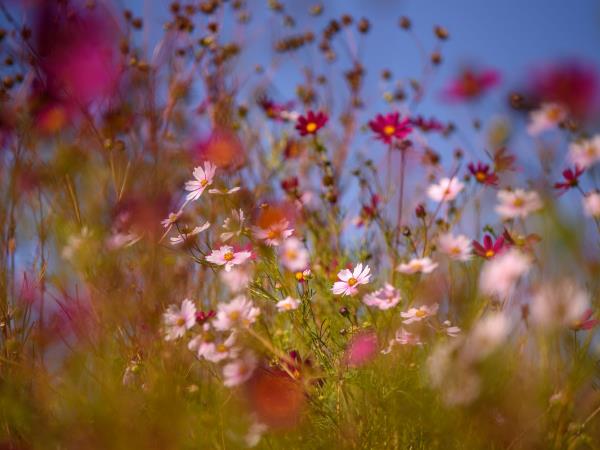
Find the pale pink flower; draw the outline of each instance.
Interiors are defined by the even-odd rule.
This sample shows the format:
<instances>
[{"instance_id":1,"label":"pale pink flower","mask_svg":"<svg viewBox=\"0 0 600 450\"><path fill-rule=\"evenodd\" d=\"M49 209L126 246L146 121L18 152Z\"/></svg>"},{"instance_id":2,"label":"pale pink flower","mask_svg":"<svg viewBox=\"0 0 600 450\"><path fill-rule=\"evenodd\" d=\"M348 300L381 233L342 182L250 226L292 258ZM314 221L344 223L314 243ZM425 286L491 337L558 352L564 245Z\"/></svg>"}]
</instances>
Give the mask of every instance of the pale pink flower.
<instances>
[{"instance_id":1,"label":"pale pink flower","mask_svg":"<svg viewBox=\"0 0 600 450\"><path fill-rule=\"evenodd\" d=\"M220 303L218 306L217 315L213 322L214 328L218 330L229 330L240 327L244 328L248 327L255 322L260 313L260 309L244 296L238 296L228 303Z\"/></svg>"},{"instance_id":2,"label":"pale pink flower","mask_svg":"<svg viewBox=\"0 0 600 450\"><path fill-rule=\"evenodd\" d=\"M543 285L534 295L530 306L530 310L532 322L538 327L548 329L562 327L566 328L577 322L582 317L589 307L590 301L588 292L578 286L570 280L560 280L562 281Z\"/></svg>"},{"instance_id":3,"label":"pale pink flower","mask_svg":"<svg viewBox=\"0 0 600 450\"><path fill-rule=\"evenodd\" d=\"M402 323L409 324L423 320L436 314L440 306L436 303L432 305L423 305L417 308L411 308L405 312L401 312L401 317L405 318Z\"/></svg>"},{"instance_id":4,"label":"pale pink flower","mask_svg":"<svg viewBox=\"0 0 600 450\"><path fill-rule=\"evenodd\" d=\"M443 324L445 328L444 330L447 335L451 337L456 337L459 333L460 335L461 329L457 326L453 326L449 320L444 320Z\"/></svg>"},{"instance_id":5,"label":"pale pink flower","mask_svg":"<svg viewBox=\"0 0 600 450\"><path fill-rule=\"evenodd\" d=\"M458 178L454 177L450 179L446 177L441 179L438 184L431 184L427 190L427 194L430 199L437 202L447 201L451 201L455 199L457 195L461 192L464 187L464 183L461 182Z\"/></svg>"},{"instance_id":6,"label":"pale pink flower","mask_svg":"<svg viewBox=\"0 0 600 450\"><path fill-rule=\"evenodd\" d=\"M212 250L211 254L205 257L207 261L220 266L225 266L225 271L232 271L233 266L242 264L251 257L251 252L245 251L235 252L233 247L225 245L220 247L218 250Z\"/></svg>"},{"instance_id":7,"label":"pale pink flower","mask_svg":"<svg viewBox=\"0 0 600 450\"><path fill-rule=\"evenodd\" d=\"M252 227L253 234L256 239L264 240L267 246L279 246L284 241L291 236L294 230L289 228L289 221L283 218L281 221L271 224L268 228Z\"/></svg>"},{"instance_id":8,"label":"pale pink flower","mask_svg":"<svg viewBox=\"0 0 600 450\"><path fill-rule=\"evenodd\" d=\"M589 168L600 160L600 135L596 135L590 139L580 141L571 143L569 147L569 158L575 165L582 169Z\"/></svg>"},{"instance_id":9,"label":"pale pink flower","mask_svg":"<svg viewBox=\"0 0 600 450\"><path fill-rule=\"evenodd\" d=\"M172 245L178 245L182 243L186 242L196 235L204 231L210 227L210 223L206 221L203 225L195 227L193 230L187 233L182 233L174 237L170 237L170 241Z\"/></svg>"},{"instance_id":10,"label":"pale pink flower","mask_svg":"<svg viewBox=\"0 0 600 450\"><path fill-rule=\"evenodd\" d=\"M234 360L223 367L223 376L224 380L223 383L226 387L234 387L244 383L251 377L258 364L258 360L254 354L250 351L246 351L239 359Z\"/></svg>"},{"instance_id":11,"label":"pale pink flower","mask_svg":"<svg viewBox=\"0 0 600 450\"><path fill-rule=\"evenodd\" d=\"M236 358L240 350L235 346L236 340L235 333L231 333L226 339L216 336L207 322L203 327L203 332L192 339L188 344L188 349L196 353L198 358L203 358L211 362L217 363L226 359Z\"/></svg>"},{"instance_id":12,"label":"pale pink flower","mask_svg":"<svg viewBox=\"0 0 600 450\"><path fill-rule=\"evenodd\" d=\"M212 188L214 189L209 189L209 194L224 195L230 195L239 191L240 191L241 187L237 186L230 189L225 189L227 188L222 189Z\"/></svg>"},{"instance_id":13,"label":"pale pink flower","mask_svg":"<svg viewBox=\"0 0 600 450\"><path fill-rule=\"evenodd\" d=\"M267 425L261 423L257 421L253 421L253 422L244 438L246 445L251 448L256 446L260 441L263 435L268 429Z\"/></svg>"},{"instance_id":14,"label":"pale pink flower","mask_svg":"<svg viewBox=\"0 0 600 450\"><path fill-rule=\"evenodd\" d=\"M186 202L198 200L207 187L213 183L213 179L216 171L216 166L208 161L204 161L204 168L197 166L193 172L194 180L188 181L185 184L185 190L189 192L186 197Z\"/></svg>"},{"instance_id":15,"label":"pale pink flower","mask_svg":"<svg viewBox=\"0 0 600 450\"><path fill-rule=\"evenodd\" d=\"M527 127L527 132L532 136L537 136L547 131L555 129L567 116L567 110L562 105L555 103L543 103L539 109L535 110L530 113L530 122Z\"/></svg>"},{"instance_id":16,"label":"pale pink flower","mask_svg":"<svg viewBox=\"0 0 600 450\"><path fill-rule=\"evenodd\" d=\"M396 270L402 273L408 274L423 273L427 274L430 273L438 267L438 263L432 261L428 256L424 258L414 258L407 263L403 263L398 266Z\"/></svg>"},{"instance_id":17,"label":"pale pink flower","mask_svg":"<svg viewBox=\"0 0 600 450\"><path fill-rule=\"evenodd\" d=\"M530 258L518 250L511 249L485 262L480 274L479 283L480 290L484 295L497 296L503 298L509 296L513 291L520 278L528 272L531 266Z\"/></svg>"},{"instance_id":18,"label":"pale pink flower","mask_svg":"<svg viewBox=\"0 0 600 450\"><path fill-rule=\"evenodd\" d=\"M297 309L300 304L300 300L287 296L285 299L281 300L276 303L276 306L279 312L284 312L293 310Z\"/></svg>"},{"instance_id":19,"label":"pale pink flower","mask_svg":"<svg viewBox=\"0 0 600 450\"><path fill-rule=\"evenodd\" d=\"M219 275L221 280L226 284L232 293L237 293L243 291L248 285L252 279L252 271L246 266L238 266L229 271L221 271Z\"/></svg>"},{"instance_id":20,"label":"pale pink flower","mask_svg":"<svg viewBox=\"0 0 600 450\"><path fill-rule=\"evenodd\" d=\"M395 342L401 345L423 345L423 342L421 341L419 336L413 333L407 331L403 328L400 328L395 335Z\"/></svg>"},{"instance_id":21,"label":"pale pink flower","mask_svg":"<svg viewBox=\"0 0 600 450\"><path fill-rule=\"evenodd\" d=\"M245 216L243 210L239 209L240 210L233 210L230 217L226 218L223 223L222 228L227 231L221 232L220 239L224 242L229 240L233 237L240 236L244 230Z\"/></svg>"},{"instance_id":22,"label":"pale pink flower","mask_svg":"<svg viewBox=\"0 0 600 450\"><path fill-rule=\"evenodd\" d=\"M338 273L338 277L340 281L335 282L331 291L336 295L347 295L354 296L358 291L358 286L366 284L370 281L370 268L367 264L363 270L363 265L359 263L352 271L345 269Z\"/></svg>"},{"instance_id":23,"label":"pale pink flower","mask_svg":"<svg viewBox=\"0 0 600 450\"><path fill-rule=\"evenodd\" d=\"M497 349L507 339L512 328L512 321L503 313L492 313L479 320L472 329L468 336L465 344L463 357L469 361L477 361L485 358Z\"/></svg>"},{"instance_id":24,"label":"pale pink flower","mask_svg":"<svg viewBox=\"0 0 600 450\"><path fill-rule=\"evenodd\" d=\"M470 239L463 235L455 236L449 233L439 236L438 241L438 249L452 259L459 261L468 261L472 256L472 244Z\"/></svg>"},{"instance_id":25,"label":"pale pink flower","mask_svg":"<svg viewBox=\"0 0 600 450\"><path fill-rule=\"evenodd\" d=\"M166 228L170 229L177 221L181 216L183 211L179 209L179 211L175 213L171 212L166 219L162 219L161 223L165 229Z\"/></svg>"},{"instance_id":26,"label":"pale pink flower","mask_svg":"<svg viewBox=\"0 0 600 450\"><path fill-rule=\"evenodd\" d=\"M286 269L295 272L305 270L309 263L309 252L300 240L291 236L290 238L284 241L280 249L279 254L281 262Z\"/></svg>"},{"instance_id":27,"label":"pale pink flower","mask_svg":"<svg viewBox=\"0 0 600 450\"><path fill-rule=\"evenodd\" d=\"M526 191L522 189L517 189L513 190L501 190L497 193L497 197L500 203L496 206L495 210L503 219L526 218L529 214L542 208L542 202L538 194L534 191Z\"/></svg>"},{"instance_id":28,"label":"pale pink flower","mask_svg":"<svg viewBox=\"0 0 600 450\"><path fill-rule=\"evenodd\" d=\"M369 306L373 306L378 308L381 310L386 310L391 308L395 306L400 302L401 298L400 292L398 290L388 283L385 283L384 287L364 296L363 299L363 303Z\"/></svg>"},{"instance_id":29,"label":"pale pink flower","mask_svg":"<svg viewBox=\"0 0 600 450\"><path fill-rule=\"evenodd\" d=\"M600 218L600 192L589 192L582 200L583 208L585 215L591 217Z\"/></svg>"},{"instance_id":30,"label":"pale pink flower","mask_svg":"<svg viewBox=\"0 0 600 450\"><path fill-rule=\"evenodd\" d=\"M169 341L177 339L182 337L188 329L190 329L196 324L196 308L193 302L188 299L184 299L179 309L176 305L170 305L163 315L163 319L165 330L165 340Z\"/></svg>"}]
</instances>

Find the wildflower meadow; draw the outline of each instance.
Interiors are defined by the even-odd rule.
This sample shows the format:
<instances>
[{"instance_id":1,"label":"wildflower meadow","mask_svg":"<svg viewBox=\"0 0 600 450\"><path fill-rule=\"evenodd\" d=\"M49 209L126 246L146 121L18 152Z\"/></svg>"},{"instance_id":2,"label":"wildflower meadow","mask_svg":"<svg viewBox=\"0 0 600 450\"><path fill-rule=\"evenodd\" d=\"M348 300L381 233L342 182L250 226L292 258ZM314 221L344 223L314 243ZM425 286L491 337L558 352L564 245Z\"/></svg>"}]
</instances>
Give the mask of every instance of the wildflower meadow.
<instances>
[{"instance_id":1,"label":"wildflower meadow","mask_svg":"<svg viewBox=\"0 0 600 450\"><path fill-rule=\"evenodd\" d=\"M519 1L350 0L346 1L242 0L0 0L0 450L69 449L600 449L600 51L600 6L595 2Z\"/></svg>"}]
</instances>

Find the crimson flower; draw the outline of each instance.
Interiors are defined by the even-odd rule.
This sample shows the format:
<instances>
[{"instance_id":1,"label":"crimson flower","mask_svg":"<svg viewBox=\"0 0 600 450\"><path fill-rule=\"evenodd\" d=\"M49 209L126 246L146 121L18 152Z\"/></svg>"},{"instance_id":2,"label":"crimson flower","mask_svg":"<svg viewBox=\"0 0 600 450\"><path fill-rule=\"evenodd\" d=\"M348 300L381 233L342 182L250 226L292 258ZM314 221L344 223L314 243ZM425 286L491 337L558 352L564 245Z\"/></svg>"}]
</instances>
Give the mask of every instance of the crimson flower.
<instances>
[{"instance_id":1,"label":"crimson flower","mask_svg":"<svg viewBox=\"0 0 600 450\"><path fill-rule=\"evenodd\" d=\"M196 321L198 324L202 324L213 317L216 316L216 312L214 310L210 310L206 312L204 311L198 311L196 314Z\"/></svg>"},{"instance_id":2,"label":"crimson flower","mask_svg":"<svg viewBox=\"0 0 600 450\"><path fill-rule=\"evenodd\" d=\"M589 330L593 328L600 323L600 320L592 318L593 313L593 309L587 309L584 313L582 317L575 323L571 325L571 329L575 331L585 330Z\"/></svg>"},{"instance_id":3,"label":"crimson flower","mask_svg":"<svg viewBox=\"0 0 600 450\"><path fill-rule=\"evenodd\" d=\"M391 144L393 138L396 138L400 140L405 138L412 130L410 119L406 118L400 120L400 116L398 112L385 115L378 114L375 119L370 121L369 125L372 131L377 134L377 139L381 140L387 144Z\"/></svg>"},{"instance_id":4,"label":"crimson flower","mask_svg":"<svg viewBox=\"0 0 600 450\"><path fill-rule=\"evenodd\" d=\"M431 131L444 131L445 129L444 125L435 118L426 119L422 116L417 116L410 119L410 123L414 126L418 128L425 133Z\"/></svg>"},{"instance_id":5,"label":"crimson flower","mask_svg":"<svg viewBox=\"0 0 600 450\"><path fill-rule=\"evenodd\" d=\"M309 110L306 115L302 115L298 117L296 127L301 136L312 135L316 134L328 121L328 116L320 111L316 113L311 110Z\"/></svg>"},{"instance_id":6,"label":"crimson flower","mask_svg":"<svg viewBox=\"0 0 600 450\"><path fill-rule=\"evenodd\" d=\"M579 186L579 177L584 173L584 169L579 167L576 164L573 169L569 168L565 169L562 173L565 181L558 182L554 184L554 188L563 191L563 193L570 189Z\"/></svg>"},{"instance_id":7,"label":"crimson flower","mask_svg":"<svg viewBox=\"0 0 600 450\"><path fill-rule=\"evenodd\" d=\"M498 176L491 170L490 166L479 161L476 166L473 162L468 164L468 168L470 172L474 177L479 184L489 185L496 186L498 182Z\"/></svg>"},{"instance_id":8,"label":"crimson flower","mask_svg":"<svg viewBox=\"0 0 600 450\"><path fill-rule=\"evenodd\" d=\"M483 245L476 241L472 242L474 253L479 256L484 258L489 259L493 257L500 252L506 247L505 240L503 236L498 237L494 242L492 237L490 235L486 235L484 238Z\"/></svg>"},{"instance_id":9,"label":"crimson flower","mask_svg":"<svg viewBox=\"0 0 600 450\"><path fill-rule=\"evenodd\" d=\"M490 69L480 71L476 71L472 69L466 69L461 73L457 79L453 80L443 93L446 99L453 101L469 101L478 98L491 88L497 85L500 80L500 76L497 71Z\"/></svg>"},{"instance_id":10,"label":"crimson flower","mask_svg":"<svg viewBox=\"0 0 600 450\"><path fill-rule=\"evenodd\" d=\"M375 194L371 197L370 204L363 204L359 215L355 222L355 224L358 228L369 223L377 216L380 199L378 195Z\"/></svg>"}]
</instances>

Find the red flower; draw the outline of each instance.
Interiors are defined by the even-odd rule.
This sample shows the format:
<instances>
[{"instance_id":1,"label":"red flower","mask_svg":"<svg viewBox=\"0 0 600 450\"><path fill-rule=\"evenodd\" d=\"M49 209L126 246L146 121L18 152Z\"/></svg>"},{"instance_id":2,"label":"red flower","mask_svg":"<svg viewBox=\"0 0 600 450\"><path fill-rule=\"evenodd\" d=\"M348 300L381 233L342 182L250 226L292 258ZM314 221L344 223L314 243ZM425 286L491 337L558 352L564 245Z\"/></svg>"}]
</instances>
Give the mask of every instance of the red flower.
<instances>
[{"instance_id":1,"label":"red flower","mask_svg":"<svg viewBox=\"0 0 600 450\"><path fill-rule=\"evenodd\" d=\"M562 174L564 178L564 181L555 183L553 188L558 189L563 191L563 193L570 189L579 186L579 177L584 173L584 169L579 168L576 164L573 169L568 168L563 171Z\"/></svg>"},{"instance_id":2,"label":"red flower","mask_svg":"<svg viewBox=\"0 0 600 450\"><path fill-rule=\"evenodd\" d=\"M301 136L316 134L328 121L328 116L320 111L316 113L311 110L309 110L305 116L301 115L297 120L296 128Z\"/></svg>"},{"instance_id":3,"label":"red flower","mask_svg":"<svg viewBox=\"0 0 600 450\"><path fill-rule=\"evenodd\" d=\"M297 189L299 185L299 182L297 177L291 177L285 179L281 181L281 186L283 190L287 193L294 193Z\"/></svg>"},{"instance_id":4,"label":"red flower","mask_svg":"<svg viewBox=\"0 0 600 450\"><path fill-rule=\"evenodd\" d=\"M380 200L379 195L375 194L371 197L370 204L366 204L362 205L361 211L355 223L356 227L361 227L366 224L370 223L377 215L378 211L378 207Z\"/></svg>"},{"instance_id":5,"label":"red flower","mask_svg":"<svg viewBox=\"0 0 600 450\"><path fill-rule=\"evenodd\" d=\"M572 324L570 328L575 331L585 330L589 330L593 328L600 323L600 320L591 318L593 314L593 309L587 309L582 316L576 323Z\"/></svg>"},{"instance_id":6,"label":"red flower","mask_svg":"<svg viewBox=\"0 0 600 450\"><path fill-rule=\"evenodd\" d=\"M202 311L198 311L196 314L196 321L198 324L202 324L213 317L216 316L216 312L213 310L209 310L208 312Z\"/></svg>"},{"instance_id":7,"label":"red flower","mask_svg":"<svg viewBox=\"0 0 600 450\"><path fill-rule=\"evenodd\" d=\"M396 138L400 140L405 138L412 130L410 123L410 119L406 118L401 120L398 112L385 115L378 114L375 119L369 122L369 125L372 131L377 134L377 139L381 140L387 144L391 144L393 138Z\"/></svg>"},{"instance_id":8,"label":"red flower","mask_svg":"<svg viewBox=\"0 0 600 450\"><path fill-rule=\"evenodd\" d=\"M497 71L490 69L478 72L472 69L466 69L461 73L459 77L448 86L444 93L445 98L452 101L468 101L473 100L481 96L488 90L498 84L500 80L500 76Z\"/></svg>"},{"instance_id":9,"label":"red flower","mask_svg":"<svg viewBox=\"0 0 600 450\"><path fill-rule=\"evenodd\" d=\"M481 162L478 162L477 165L470 163L468 164L468 168L471 174L473 175L477 182L485 185L489 185L496 186L498 182L498 176L492 171L490 171L490 166Z\"/></svg>"},{"instance_id":10,"label":"red flower","mask_svg":"<svg viewBox=\"0 0 600 450\"><path fill-rule=\"evenodd\" d=\"M490 235L486 235L483 241L483 245L476 241L472 242L475 254L479 256L484 258L489 259L493 257L497 254L501 252L505 247L505 240L503 236L501 236L494 242L492 237Z\"/></svg>"},{"instance_id":11,"label":"red flower","mask_svg":"<svg viewBox=\"0 0 600 450\"><path fill-rule=\"evenodd\" d=\"M434 118L426 119L422 116L418 116L410 119L410 123L424 132L435 131L445 131L445 126Z\"/></svg>"}]
</instances>

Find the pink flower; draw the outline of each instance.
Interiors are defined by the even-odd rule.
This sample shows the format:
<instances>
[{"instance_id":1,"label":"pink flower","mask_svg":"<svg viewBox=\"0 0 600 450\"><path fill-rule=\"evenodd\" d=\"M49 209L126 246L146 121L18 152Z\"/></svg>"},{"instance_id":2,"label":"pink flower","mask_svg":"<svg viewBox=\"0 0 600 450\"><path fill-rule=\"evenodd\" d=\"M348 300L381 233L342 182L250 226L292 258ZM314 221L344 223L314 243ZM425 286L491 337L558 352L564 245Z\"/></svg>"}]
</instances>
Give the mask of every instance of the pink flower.
<instances>
[{"instance_id":1,"label":"pink flower","mask_svg":"<svg viewBox=\"0 0 600 450\"><path fill-rule=\"evenodd\" d=\"M286 218L282 220L268 225L268 228L254 227L252 229L254 237L265 241L268 246L279 246L284 241L291 236L294 230L293 228L289 228L289 222Z\"/></svg>"},{"instance_id":2,"label":"pink flower","mask_svg":"<svg viewBox=\"0 0 600 450\"><path fill-rule=\"evenodd\" d=\"M363 298L363 302L365 305L372 306L376 307L381 310L386 310L391 308L395 306L399 303L401 299L400 292L387 282L384 287L371 293L364 296Z\"/></svg>"},{"instance_id":3,"label":"pink flower","mask_svg":"<svg viewBox=\"0 0 600 450\"><path fill-rule=\"evenodd\" d=\"M415 258L411 259L408 263L402 263L395 269L402 273L408 274L423 273L427 274L430 273L438 267L438 263L432 261L429 257L423 258Z\"/></svg>"},{"instance_id":4,"label":"pink flower","mask_svg":"<svg viewBox=\"0 0 600 450\"><path fill-rule=\"evenodd\" d=\"M440 180L438 184L431 184L427 190L427 194L430 199L437 202L450 201L454 200L464 187L464 183L463 183L455 177L451 178L444 177Z\"/></svg>"},{"instance_id":5,"label":"pink flower","mask_svg":"<svg viewBox=\"0 0 600 450\"><path fill-rule=\"evenodd\" d=\"M363 264L357 264L352 272L346 268L338 273L339 281L335 282L333 286L332 291L335 295L352 296L358 292L358 286L366 284L370 281L370 269L368 265L363 268Z\"/></svg>"},{"instance_id":6,"label":"pink flower","mask_svg":"<svg viewBox=\"0 0 600 450\"><path fill-rule=\"evenodd\" d=\"M213 179L216 171L216 166L208 161L204 161L204 169L200 166L196 167L193 172L194 180L187 181L185 185L185 190L190 192L186 196L186 201L194 201L200 198L205 189L213 183Z\"/></svg>"},{"instance_id":7,"label":"pink flower","mask_svg":"<svg viewBox=\"0 0 600 450\"><path fill-rule=\"evenodd\" d=\"M436 314L440 305L436 303L430 306L428 305L423 305L417 308L411 308L405 312L401 312L401 317L405 318L402 323L409 324L420 321Z\"/></svg>"},{"instance_id":8,"label":"pink flower","mask_svg":"<svg viewBox=\"0 0 600 450\"><path fill-rule=\"evenodd\" d=\"M216 317L213 322L214 329L224 331L236 328L246 328L255 322L260 313L260 309L244 296L240 295L228 303L220 303L217 312Z\"/></svg>"},{"instance_id":9,"label":"pink flower","mask_svg":"<svg viewBox=\"0 0 600 450\"><path fill-rule=\"evenodd\" d=\"M285 299L281 300L276 303L276 306L279 312L285 312L297 309L300 304L300 300L287 296Z\"/></svg>"},{"instance_id":10,"label":"pink flower","mask_svg":"<svg viewBox=\"0 0 600 450\"><path fill-rule=\"evenodd\" d=\"M391 144L393 138L400 140L404 139L412 130L409 117L401 120L398 112L395 112L385 115L378 114L375 119L369 122L369 125L372 131L377 135L377 139L381 140L387 144Z\"/></svg>"},{"instance_id":11,"label":"pink flower","mask_svg":"<svg viewBox=\"0 0 600 450\"><path fill-rule=\"evenodd\" d=\"M218 250L212 250L211 254L205 257L206 261L207 261L220 266L225 266L225 271L230 272L233 266L242 264L251 257L251 252L247 251L235 252L233 247L225 245L220 247Z\"/></svg>"},{"instance_id":12,"label":"pink flower","mask_svg":"<svg viewBox=\"0 0 600 450\"><path fill-rule=\"evenodd\" d=\"M328 121L328 116L320 111L316 113L311 110L309 110L305 116L301 115L297 120L296 131L297 129L301 136L312 135L316 134Z\"/></svg>"},{"instance_id":13,"label":"pink flower","mask_svg":"<svg viewBox=\"0 0 600 450\"><path fill-rule=\"evenodd\" d=\"M248 351L242 355L242 357L227 364L223 368L223 377L224 379L223 384L227 387L234 387L244 383L251 378L254 371L258 365L258 360L254 354L250 351Z\"/></svg>"},{"instance_id":14,"label":"pink flower","mask_svg":"<svg viewBox=\"0 0 600 450\"><path fill-rule=\"evenodd\" d=\"M580 319L575 322L571 325L571 329L576 331L593 329L600 321L600 320L592 318L594 311L589 307L583 314Z\"/></svg>"},{"instance_id":15,"label":"pink flower","mask_svg":"<svg viewBox=\"0 0 600 450\"><path fill-rule=\"evenodd\" d=\"M282 263L285 268L294 272L302 271L307 268L309 261L309 253L301 241L296 238L292 237L285 240L280 249L279 255Z\"/></svg>"},{"instance_id":16,"label":"pink flower","mask_svg":"<svg viewBox=\"0 0 600 450\"><path fill-rule=\"evenodd\" d=\"M169 341L180 338L184 335L186 331L194 326L196 322L196 308L192 301L184 299L179 309L176 305L170 305L163 315L163 319L165 328L165 340Z\"/></svg>"},{"instance_id":17,"label":"pink flower","mask_svg":"<svg viewBox=\"0 0 600 450\"><path fill-rule=\"evenodd\" d=\"M371 361L376 356L378 343L376 335L372 332L365 332L357 335L352 338L346 350L345 359L349 367L359 367L364 365Z\"/></svg>"}]
</instances>

